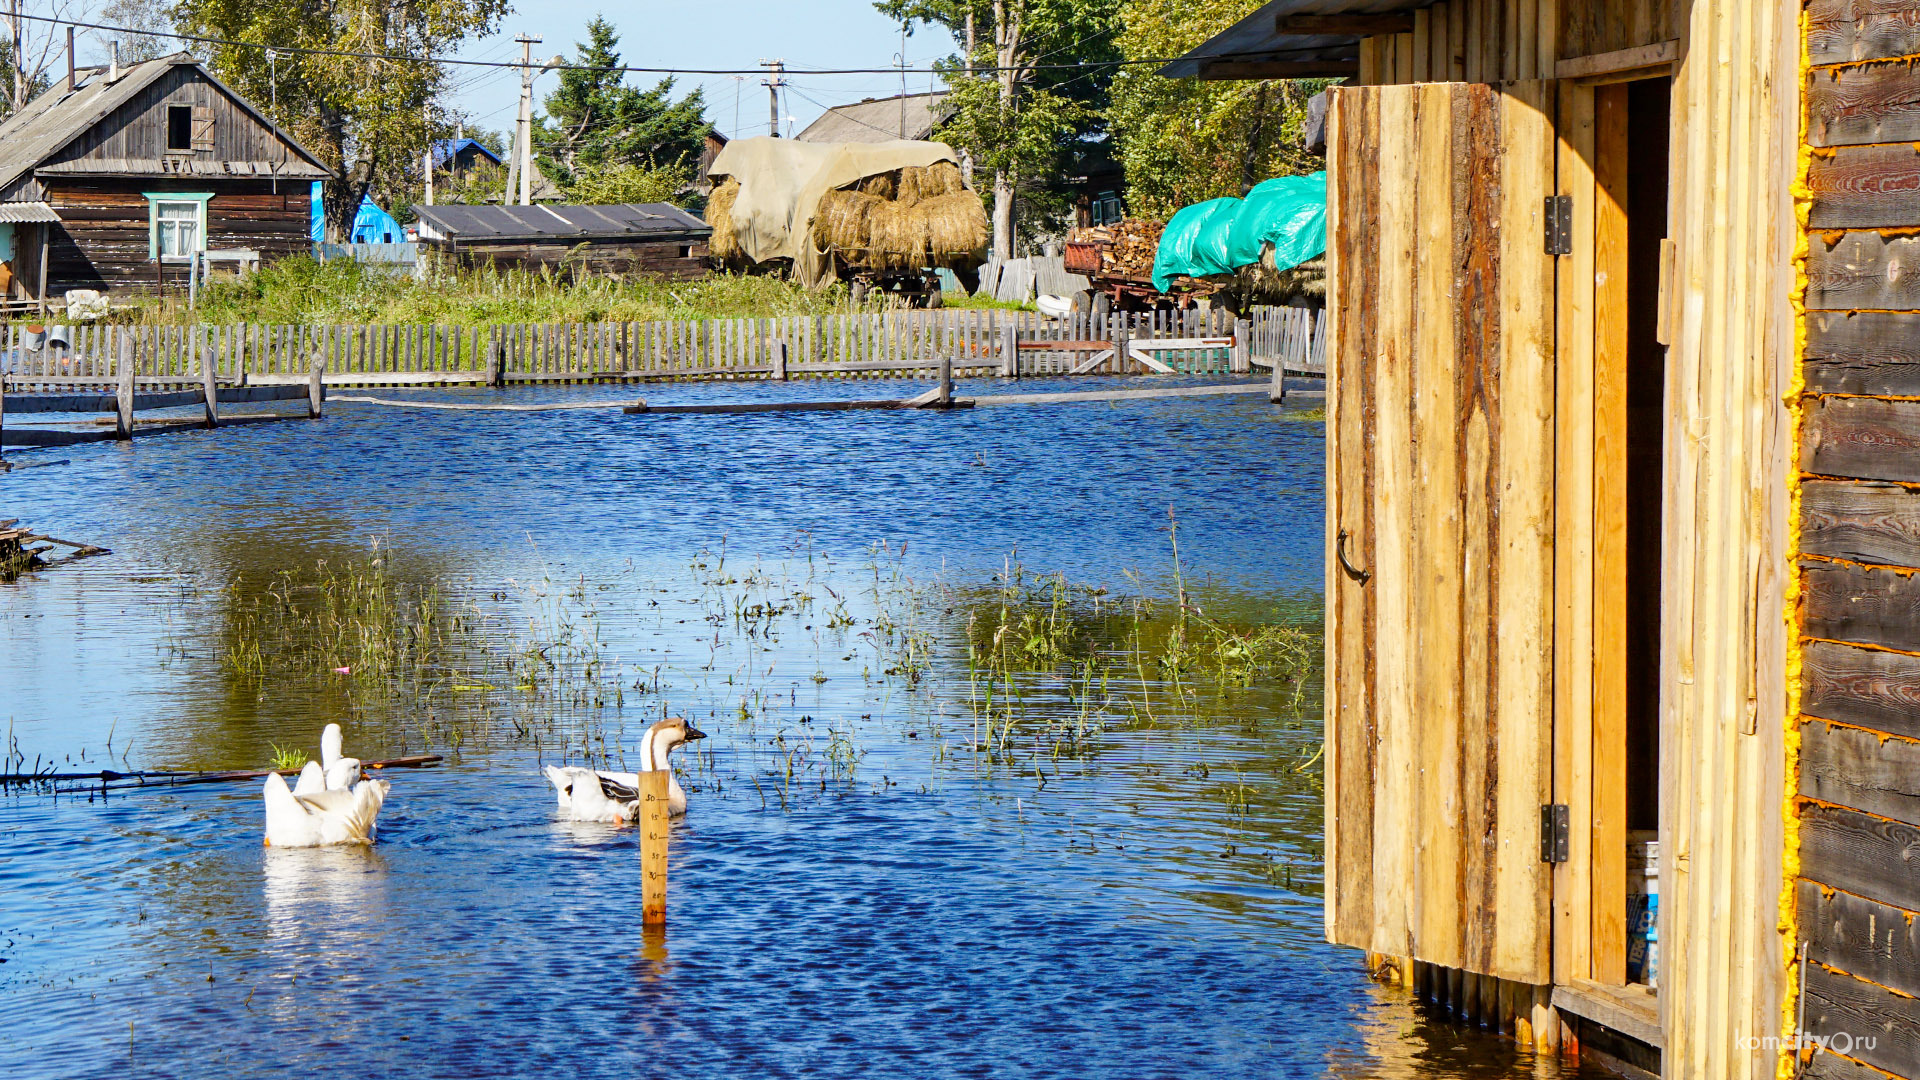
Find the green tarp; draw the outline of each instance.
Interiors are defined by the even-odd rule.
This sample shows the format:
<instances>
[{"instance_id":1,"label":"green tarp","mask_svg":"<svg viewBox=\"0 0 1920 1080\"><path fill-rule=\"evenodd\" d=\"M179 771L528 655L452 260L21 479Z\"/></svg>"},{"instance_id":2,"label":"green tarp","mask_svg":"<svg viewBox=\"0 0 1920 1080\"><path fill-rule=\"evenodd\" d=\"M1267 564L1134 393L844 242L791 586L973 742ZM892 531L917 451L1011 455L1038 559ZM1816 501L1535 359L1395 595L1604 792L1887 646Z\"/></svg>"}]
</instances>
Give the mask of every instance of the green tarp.
<instances>
[{"instance_id":1,"label":"green tarp","mask_svg":"<svg viewBox=\"0 0 1920 1080\"><path fill-rule=\"evenodd\" d=\"M1220 198L1182 208L1169 222L1160 241L1153 272L1154 286L1164 293L1175 276L1204 276L1228 273L1260 261L1266 244L1272 244L1274 269L1285 270L1323 253L1326 246L1326 175L1324 171L1305 176L1277 178L1255 186L1244 199Z\"/></svg>"}]
</instances>

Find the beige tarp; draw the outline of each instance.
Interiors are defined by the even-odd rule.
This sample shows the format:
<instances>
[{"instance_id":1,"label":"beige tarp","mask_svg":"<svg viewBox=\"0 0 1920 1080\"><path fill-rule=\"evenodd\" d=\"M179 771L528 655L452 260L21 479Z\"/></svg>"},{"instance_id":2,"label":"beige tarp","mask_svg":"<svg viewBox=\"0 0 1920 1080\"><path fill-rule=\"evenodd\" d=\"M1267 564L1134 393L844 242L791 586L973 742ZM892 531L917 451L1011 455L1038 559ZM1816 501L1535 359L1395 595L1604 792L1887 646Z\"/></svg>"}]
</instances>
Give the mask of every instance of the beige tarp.
<instances>
[{"instance_id":1,"label":"beige tarp","mask_svg":"<svg viewBox=\"0 0 1920 1080\"><path fill-rule=\"evenodd\" d=\"M781 258L792 259L794 279L811 288L825 284L832 277L832 266L825 253L815 250L810 238L812 220L823 194L866 177L912 166L928 166L940 161L959 162L958 155L944 143L900 140L877 143L814 144L764 136L730 142L715 159L707 173L716 184L728 176L737 179L741 186L731 214L741 248L755 264Z\"/></svg>"}]
</instances>

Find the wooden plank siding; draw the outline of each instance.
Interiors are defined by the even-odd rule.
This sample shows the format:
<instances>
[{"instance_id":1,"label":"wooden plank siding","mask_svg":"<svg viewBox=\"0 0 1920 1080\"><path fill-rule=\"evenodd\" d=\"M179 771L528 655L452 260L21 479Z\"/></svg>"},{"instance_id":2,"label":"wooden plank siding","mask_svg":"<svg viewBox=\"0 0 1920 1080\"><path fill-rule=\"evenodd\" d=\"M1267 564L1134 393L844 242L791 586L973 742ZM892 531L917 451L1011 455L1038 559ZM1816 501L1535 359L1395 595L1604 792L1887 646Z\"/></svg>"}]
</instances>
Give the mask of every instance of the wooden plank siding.
<instances>
[{"instance_id":1,"label":"wooden plank siding","mask_svg":"<svg viewBox=\"0 0 1920 1080\"><path fill-rule=\"evenodd\" d=\"M1920 128L1920 0L1812 0L1806 7L1808 69L1804 86L1809 163L1802 411L1799 629L1802 641L1797 800L1799 850L1795 924L1809 961L1803 1003L1809 1035L1847 1040L1816 1056L1807 1075L1920 1077L1920 940L1914 924L1920 908L1920 584L1920 298L1920 173L1913 144Z\"/></svg>"},{"instance_id":2,"label":"wooden plank siding","mask_svg":"<svg viewBox=\"0 0 1920 1080\"><path fill-rule=\"evenodd\" d=\"M566 268L576 273L599 274L643 273L684 280L705 276L711 269L705 239L673 239L662 241L589 241L575 244L516 242L461 242L456 245L440 241L425 242L430 249L448 254L462 265L519 269Z\"/></svg>"},{"instance_id":3,"label":"wooden plank siding","mask_svg":"<svg viewBox=\"0 0 1920 1080\"><path fill-rule=\"evenodd\" d=\"M1361 39L1359 84L1388 85L1430 81L1507 82L1554 77L1557 62L1657 45L1679 37L1683 9L1672 0L1599 0L1589 3L1566 0L1444 0L1416 12L1413 31Z\"/></svg>"},{"instance_id":4,"label":"wooden plank siding","mask_svg":"<svg viewBox=\"0 0 1920 1080\"><path fill-rule=\"evenodd\" d=\"M1538 856L1538 809L1549 783L1552 565L1552 265L1539 244L1541 199L1552 174L1551 90L1538 83L1507 88L1457 84L1340 89L1330 116L1336 235L1334 298L1354 297L1332 314L1329 377L1330 540L1366 579L1333 561L1328 570L1330 691L1327 698L1329 847L1328 931L1333 940L1412 961L1538 987L1549 978L1548 875ZM1532 1000L1505 993L1506 1025Z\"/></svg>"},{"instance_id":5,"label":"wooden plank siding","mask_svg":"<svg viewBox=\"0 0 1920 1080\"><path fill-rule=\"evenodd\" d=\"M298 154L247 109L212 83L192 64L174 66L42 164L60 172L90 163L162 161L170 157L183 161L202 160L218 163L247 162L305 164ZM184 106L194 109L211 125L210 138L203 140L202 147L182 152L167 149L167 106Z\"/></svg>"}]
</instances>

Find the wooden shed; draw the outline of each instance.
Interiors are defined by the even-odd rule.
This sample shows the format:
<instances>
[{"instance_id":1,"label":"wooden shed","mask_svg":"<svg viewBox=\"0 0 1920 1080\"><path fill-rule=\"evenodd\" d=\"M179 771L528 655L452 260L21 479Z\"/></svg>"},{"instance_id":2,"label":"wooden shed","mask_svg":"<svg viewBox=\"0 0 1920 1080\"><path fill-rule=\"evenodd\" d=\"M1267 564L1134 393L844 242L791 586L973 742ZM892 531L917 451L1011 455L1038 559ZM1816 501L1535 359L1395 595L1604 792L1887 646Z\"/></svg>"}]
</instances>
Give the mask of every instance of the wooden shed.
<instances>
[{"instance_id":1,"label":"wooden shed","mask_svg":"<svg viewBox=\"0 0 1920 1080\"><path fill-rule=\"evenodd\" d=\"M39 303L75 288L121 291L151 289L167 277L184 277L193 251L249 248L265 259L307 250L310 182L334 173L185 52L119 68L79 68L0 124L0 248L11 260L12 300Z\"/></svg>"},{"instance_id":2,"label":"wooden shed","mask_svg":"<svg viewBox=\"0 0 1920 1080\"><path fill-rule=\"evenodd\" d=\"M668 203L593 206L536 204L531 206L416 205L419 241L427 247L467 265L490 265L506 268L552 268L590 274L651 274L673 278L695 278L709 271L708 240L713 230L698 218Z\"/></svg>"},{"instance_id":3,"label":"wooden shed","mask_svg":"<svg viewBox=\"0 0 1920 1080\"><path fill-rule=\"evenodd\" d=\"M1533 1042L1669 1077L1920 1077L1920 429L1920 0L1447 0L1275 0L1163 70L1197 79L1347 75L1329 103L1326 933L1458 1015ZM1655 942L1635 922L1650 907Z\"/></svg>"}]
</instances>

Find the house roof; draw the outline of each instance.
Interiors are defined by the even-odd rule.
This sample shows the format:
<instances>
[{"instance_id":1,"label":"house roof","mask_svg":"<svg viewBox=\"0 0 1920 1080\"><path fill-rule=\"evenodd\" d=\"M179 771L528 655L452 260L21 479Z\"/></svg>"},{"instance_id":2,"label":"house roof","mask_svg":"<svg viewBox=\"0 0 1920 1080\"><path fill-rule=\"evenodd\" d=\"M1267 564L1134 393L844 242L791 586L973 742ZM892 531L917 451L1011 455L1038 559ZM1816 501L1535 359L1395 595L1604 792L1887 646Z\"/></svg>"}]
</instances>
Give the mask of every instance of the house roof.
<instances>
[{"instance_id":1,"label":"house roof","mask_svg":"<svg viewBox=\"0 0 1920 1080\"><path fill-rule=\"evenodd\" d=\"M1246 17L1160 69L1158 74L1171 78L1278 78L1349 75L1357 72L1360 37L1393 31L1392 20L1430 6L1435 0L1271 0Z\"/></svg>"},{"instance_id":2,"label":"house roof","mask_svg":"<svg viewBox=\"0 0 1920 1080\"><path fill-rule=\"evenodd\" d=\"M516 240L579 242L595 240L692 238L708 236L712 229L699 219L671 204L651 203L596 206L538 204L530 206L508 205L416 205L413 209L423 225L422 237L462 242Z\"/></svg>"},{"instance_id":3,"label":"house roof","mask_svg":"<svg viewBox=\"0 0 1920 1080\"><path fill-rule=\"evenodd\" d=\"M216 77L189 54L183 52L123 67L119 79L108 81L106 68L78 68L70 80L64 79L0 123L0 188L5 188L39 166L177 66L188 65L198 68L200 74L276 135L304 160L279 163L234 163L270 169L257 174L299 178L325 178L335 173ZM159 162L126 161L126 172L161 174ZM93 166L75 162L53 167L63 172L95 171Z\"/></svg>"},{"instance_id":4,"label":"house roof","mask_svg":"<svg viewBox=\"0 0 1920 1080\"><path fill-rule=\"evenodd\" d=\"M947 104L948 92L938 92L870 99L829 109L795 137L797 141L819 143L877 143L901 139L926 140L938 124L951 116L954 110Z\"/></svg>"},{"instance_id":5,"label":"house roof","mask_svg":"<svg viewBox=\"0 0 1920 1080\"><path fill-rule=\"evenodd\" d=\"M472 138L463 138L456 140L440 140L435 143L435 164L438 166L453 159L468 148L474 149L496 165L503 164L502 158L483 144Z\"/></svg>"}]
</instances>

